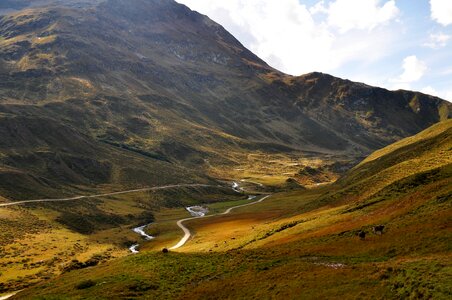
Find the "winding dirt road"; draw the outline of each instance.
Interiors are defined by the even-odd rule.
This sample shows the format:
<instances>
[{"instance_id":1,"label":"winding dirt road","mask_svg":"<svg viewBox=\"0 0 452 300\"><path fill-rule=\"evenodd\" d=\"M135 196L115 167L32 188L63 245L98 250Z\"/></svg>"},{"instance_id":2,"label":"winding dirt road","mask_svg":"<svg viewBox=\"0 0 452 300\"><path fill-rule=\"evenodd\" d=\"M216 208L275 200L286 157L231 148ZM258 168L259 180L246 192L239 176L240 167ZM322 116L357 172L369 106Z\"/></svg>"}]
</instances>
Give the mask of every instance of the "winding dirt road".
<instances>
[{"instance_id":1,"label":"winding dirt road","mask_svg":"<svg viewBox=\"0 0 452 300\"><path fill-rule=\"evenodd\" d=\"M77 196L68 198L54 199L46 199L28 200L12 202L4 203L0 203L0 207L5 207L23 204L33 203L50 202L60 202L94 198L111 196L138 192L151 191L181 187L212 187L215 185L199 184L176 184L174 185L169 185L153 187L123 191L85 196Z\"/></svg>"},{"instance_id":2,"label":"winding dirt road","mask_svg":"<svg viewBox=\"0 0 452 300\"><path fill-rule=\"evenodd\" d=\"M17 291L9 294L7 294L0 296L0 300L4 300L8 299L12 297L21 291Z\"/></svg>"},{"instance_id":3,"label":"winding dirt road","mask_svg":"<svg viewBox=\"0 0 452 300\"><path fill-rule=\"evenodd\" d=\"M229 214L232 210L239 208L256 204L261 202L270 197L272 195L263 196L260 200L249 203L244 204L232 207L221 213L210 215L204 216L192 217L184 219L177 221L177 225L183 230L184 234L183 238L174 246L170 248L170 250L174 250L179 248L183 246L188 240L191 236L191 232L190 231L183 223L187 221L195 219L212 217L216 216Z\"/></svg>"}]
</instances>

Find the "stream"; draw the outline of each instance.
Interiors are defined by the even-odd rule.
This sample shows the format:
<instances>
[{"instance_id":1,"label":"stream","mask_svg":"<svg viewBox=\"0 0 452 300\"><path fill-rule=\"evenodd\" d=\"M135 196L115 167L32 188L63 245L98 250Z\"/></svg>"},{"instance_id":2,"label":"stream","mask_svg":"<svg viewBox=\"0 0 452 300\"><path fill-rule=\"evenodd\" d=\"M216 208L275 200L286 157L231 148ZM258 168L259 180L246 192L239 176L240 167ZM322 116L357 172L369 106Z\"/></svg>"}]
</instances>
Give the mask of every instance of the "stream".
<instances>
[{"instance_id":1,"label":"stream","mask_svg":"<svg viewBox=\"0 0 452 300\"><path fill-rule=\"evenodd\" d=\"M201 206L193 206L189 207L186 207L186 210L194 217L203 217L208 213L208 209Z\"/></svg>"},{"instance_id":2,"label":"stream","mask_svg":"<svg viewBox=\"0 0 452 300\"><path fill-rule=\"evenodd\" d=\"M150 225L151 224L147 224L142 226L134 228L133 231L138 234L142 236L145 240L150 240L154 239L154 237L147 234L144 230L146 227ZM138 249L139 245L140 244L134 244L128 249L134 254L139 253Z\"/></svg>"}]
</instances>

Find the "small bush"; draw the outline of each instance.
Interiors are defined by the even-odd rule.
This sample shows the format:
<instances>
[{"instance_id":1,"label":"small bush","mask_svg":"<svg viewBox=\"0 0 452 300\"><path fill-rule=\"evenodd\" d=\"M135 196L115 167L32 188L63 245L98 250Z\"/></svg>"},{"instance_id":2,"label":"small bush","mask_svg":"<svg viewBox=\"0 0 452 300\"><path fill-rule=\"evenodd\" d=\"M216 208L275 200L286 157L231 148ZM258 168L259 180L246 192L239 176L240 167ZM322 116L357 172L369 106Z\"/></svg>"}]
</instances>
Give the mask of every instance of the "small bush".
<instances>
[{"instance_id":1,"label":"small bush","mask_svg":"<svg viewBox=\"0 0 452 300\"><path fill-rule=\"evenodd\" d=\"M74 270L76 270L84 268L84 263L81 262L75 259L68 264L68 265L64 267L63 272L68 272Z\"/></svg>"},{"instance_id":2,"label":"small bush","mask_svg":"<svg viewBox=\"0 0 452 300\"><path fill-rule=\"evenodd\" d=\"M96 254L85 262L81 262L75 259L71 261L68 265L64 267L63 272L68 272L74 270L82 269L98 265L102 260L103 258L103 256Z\"/></svg>"},{"instance_id":3,"label":"small bush","mask_svg":"<svg viewBox=\"0 0 452 300\"><path fill-rule=\"evenodd\" d=\"M92 280L85 280L81 282L74 287L77 287L75 288L79 290L86 289L92 287L96 285L96 282Z\"/></svg>"},{"instance_id":4,"label":"small bush","mask_svg":"<svg viewBox=\"0 0 452 300\"><path fill-rule=\"evenodd\" d=\"M156 290L160 287L159 286L155 284L142 281L138 281L132 284L128 287L130 291L139 292L145 292L151 290Z\"/></svg>"}]
</instances>

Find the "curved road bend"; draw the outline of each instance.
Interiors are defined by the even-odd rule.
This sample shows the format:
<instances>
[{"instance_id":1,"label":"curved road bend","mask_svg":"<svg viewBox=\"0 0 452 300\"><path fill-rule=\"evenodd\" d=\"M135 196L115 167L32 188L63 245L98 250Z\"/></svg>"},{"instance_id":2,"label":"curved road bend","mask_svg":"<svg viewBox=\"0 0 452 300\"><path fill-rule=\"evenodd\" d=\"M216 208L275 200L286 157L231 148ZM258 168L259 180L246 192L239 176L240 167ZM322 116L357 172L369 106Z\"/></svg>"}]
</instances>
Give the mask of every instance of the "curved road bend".
<instances>
[{"instance_id":1,"label":"curved road bend","mask_svg":"<svg viewBox=\"0 0 452 300\"><path fill-rule=\"evenodd\" d=\"M199 184L176 184L174 185L169 185L153 187L138 189L124 191L108 193L94 195L84 196L77 196L68 198L54 199L46 199L28 200L13 202L4 203L0 203L0 207L5 207L17 205L30 203L53 202L60 202L94 198L110 196L147 191L152 191L157 190L174 188L181 187L211 187L215 185Z\"/></svg>"},{"instance_id":2,"label":"curved road bend","mask_svg":"<svg viewBox=\"0 0 452 300\"><path fill-rule=\"evenodd\" d=\"M195 219L211 217L220 215L224 215L228 214L233 210L239 208L256 204L261 202L270 197L272 195L263 196L260 200L249 203L244 204L232 207L228 209L222 213L204 216L194 217L183 219L178 221L177 223L178 227L182 229L184 233L184 235L182 239L174 246L169 249L171 250L177 249L183 246L188 240L191 236L190 230L183 224L186 220L187 221Z\"/></svg>"},{"instance_id":3,"label":"curved road bend","mask_svg":"<svg viewBox=\"0 0 452 300\"><path fill-rule=\"evenodd\" d=\"M14 296L15 295L21 291L17 291L12 293L11 293L0 296L0 300L5 300L10 298Z\"/></svg>"}]
</instances>

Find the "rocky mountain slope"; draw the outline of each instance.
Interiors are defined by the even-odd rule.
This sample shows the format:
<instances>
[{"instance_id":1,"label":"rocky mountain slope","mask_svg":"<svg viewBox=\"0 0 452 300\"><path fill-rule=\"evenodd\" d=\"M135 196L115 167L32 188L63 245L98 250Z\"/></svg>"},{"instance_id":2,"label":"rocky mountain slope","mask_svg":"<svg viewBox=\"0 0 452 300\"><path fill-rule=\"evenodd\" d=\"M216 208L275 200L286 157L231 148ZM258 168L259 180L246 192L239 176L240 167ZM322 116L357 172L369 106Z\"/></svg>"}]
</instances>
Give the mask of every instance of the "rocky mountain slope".
<instances>
[{"instance_id":1,"label":"rocky mountain slope","mask_svg":"<svg viewBox=\"0 0 452 300\"><path fill-rule=\"evenodd\" d=\"M47 180L51 176L52 155L44 157L40 168L20 163L28 156L40 156L32 139L21 139L28 131L39 130L39 141L52 140L48 150L59 155L64 147L65 155L82 158L73 160L73 170L82 169L86 155L60 138L54 128L68 128L64 134L69 140L77 140L80 135L94 143L104 143L95 152L106 157L113 148L127 149L145 157L148 168L189 168L209 173L209 165L221 165L225 172L247 158L248 153L285 153L299 157L308 154L322 159L326 156L341 156L354 160L401 138L414 134L431 125L450 116L451 104L435 97L408 91L390 91L344 80L320 73L313 73L297 77L289 76L273 69L243 46L223 28L209 19L171 0L121 0L91 1L62 0L58 1L3 1L3 8L20 9L31 3L32 7L8 13L0 18L0 117L3 124L10 126L12 120L21 120L18 129L10 131L11 138L4 141L0 163L2 170L14 168L25 174ZM88 174L82 186L96 186L97 174ZM79 185L80 180L66 175L65 184ZM3 185L4 193L15 197L16 189ZM115 184L111 175L105 175L102 184ZM16 139L21 140L21 150L16 151ZM132 184L138 180L133 175L126 184ZM64 166L58 164L56 172L64 172Z\"/></svg>"},{"instance_id":2,"label":"rocky mountain slope","mask_svg":"<svg viewBox=\"0 0 452 300\"><path fill-rule=\"evenodd\" d=\"M198 172L186 169L179 165L172 164L160 158L158 154L131 150L116 147L98 141L70 127L50 119L39 117L2 115L0 119L0 158L2 162L0 166L0 194L10 200L35 199L50 197L59 198L76 194L89 194L95 191L94 187L107 190L123 190L172 183L211 183L215 181Z\"/></svg>"}]
</instances>

